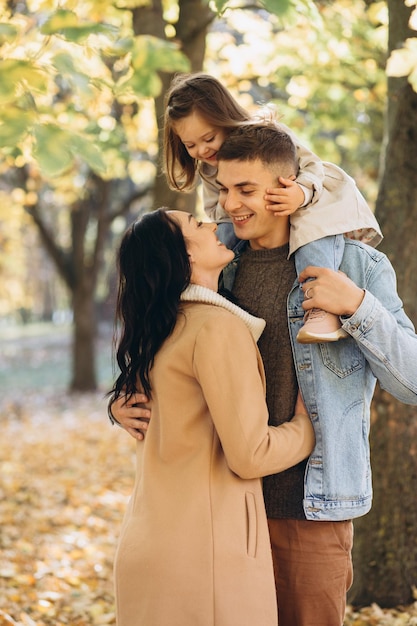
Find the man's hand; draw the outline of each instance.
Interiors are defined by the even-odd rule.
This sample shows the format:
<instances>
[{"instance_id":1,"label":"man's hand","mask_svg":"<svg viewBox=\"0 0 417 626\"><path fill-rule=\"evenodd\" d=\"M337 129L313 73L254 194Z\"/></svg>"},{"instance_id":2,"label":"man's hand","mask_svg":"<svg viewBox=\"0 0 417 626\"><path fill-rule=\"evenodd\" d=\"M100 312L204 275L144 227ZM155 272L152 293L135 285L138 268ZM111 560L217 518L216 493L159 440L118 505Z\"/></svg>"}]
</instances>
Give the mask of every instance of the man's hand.
<instances>
[{"instance_id":1,"label":"man's hand","mask_svg":"<svg viewBox=\"0 0 417 626\"><path fill-rule=\"evenodd\" d=\"M119 398L111 404L111 412L116 421L134 438L138 440L143 440L146 432L151 415L151 410L144 405L150 401L145 394L135 393L127 401L125 395L119 396Z\"/></svg>"},{"instance_id":2,"label":"man's hand","mask_svg":"<svg viewBox=\"0 0 417 626\"><path fill-rule=\"evenodd\" d=\"M264 198L268 203L265 208L271 211L278 217L290 215L296 211L303 203L305 199L303 191L296 181L291 178L287 178L279 177L279 182L282 187L267 189Z\"/></svg>"},{"instance_id":3,"label":"man's hand","mask_svg":"<svg viewBox=\"0 0 417 626\"><path fill-rule=\"evenodd\" d=\"M341 315L350 316L354 314L359 307L364 297L364 290L360 288L342 272L325 268L309 266L300 273L298 279L302 286L305 298L302 305L305 310L316 308L341 316Z\"/></svg>"}]
</instances>

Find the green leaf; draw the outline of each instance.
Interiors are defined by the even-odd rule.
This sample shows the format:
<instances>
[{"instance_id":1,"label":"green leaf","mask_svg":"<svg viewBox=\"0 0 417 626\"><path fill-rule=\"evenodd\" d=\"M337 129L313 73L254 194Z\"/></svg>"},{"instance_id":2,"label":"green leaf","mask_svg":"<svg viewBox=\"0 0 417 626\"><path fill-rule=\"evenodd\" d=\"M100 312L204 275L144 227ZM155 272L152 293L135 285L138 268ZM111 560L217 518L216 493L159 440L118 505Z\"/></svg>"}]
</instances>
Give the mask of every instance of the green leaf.
<instances>
[{"instance_id":1,"label":"green leaf","mask_svg":"<svg viewBox=\"0 0 417 626\"><path fill-rule=\"evenodd\" d=\"M71 83L86 93L91 91L91 77L84 73L79 71L76 67L71 56L63 51L54 56L53 63L59 74L63 75L69 79Z\"/></svg>"},{"instance_id":2,"label":"green leaf","mask_svg":"<svg viewBox=\"0 0 417 626\"><path fill-rule=\"evenodd\" d=\"M33 114L23 111L16 107L14 108L8 108L0 113L0 147L15 147L26 133L27 133L34 120Z\"/></svg>"},{"instance_id":3,"label":"green leaf","mask_svg":"<svg viewBox=\"0 0 417 626\"><path fill-rule=\"evenodd\" d=\"M12 68L15 62L10 60L0 61L0 102L6 102L14 99L16 90L16 82L13 76L13 72L9 71L9 68Z\"/></svg>"},{"instance_id":4,"label":"green leaf","mask_svg":"<svg viewBox=\"0 0 417 626\"><path fill-rule=\"evenodd\" d=\"M54 177L61 174L70 168L74 160L71 148L71 137L69 133L62 130L54 124L46 124L42 125L37 125L34 130L34 135L36 143L34 150L34 155L41 170L48 176Z\"/></svg>"},{"instance_id":5,"label":"green leaf","mask_svg":"<svg viewBox=\"0 0 417 626\"><path fill-rule=\"evenodd\" d=\"M267 11L278 16L281 16L285 14L290 10L291 6L291 0L263 0L262 3Z\"/></svg>"},{"instance_id":6,"label":"green leaf","mask_svg":"<svg viewBox=\"0 0 417 626\"><path fill-rule=\"evenodd\" d=\"M136 8L140 6L145 6L149 4L149 0L120 0L117 5L121 8L131 9Z\"/></svg>"},{"instance_id":7,"label":"green leaf","mask_svg":"<svg viewBox=\"0 0 417 626\"><path fill-rule=\"evenodd\" d=\"M61 29L72 27L76 27L79 23L79 19L75 12L69 10L59 9L54 13L45 21L40 30L42 34L50 35L61 31Z\"/></svg>"},{"instance_id":8,"label":"green leaf","mask_svg":"<svg viewBox=\"0 0 417 626\"><path fill-rule=\"evenodd\" d=\"M36 144L34 151L34 155L42 171L47 175L53 177L57 176L63 173L73 165L75 157L87 163L92 170L99 174L103 174L106 169L105 164L100 151L95 143L96 139L91 136L84 136L78 133L73 133L71 130L63 129L54 124L44 124L35 126L34 133Z\"/></svg>"},{"instance_id":9,"label":"green leaf","mask_svg":"<svg viewBox=\"0 0 417 626\"><path fill-rule=\"evenodd\" d=\"M45 92L47 87L45 73L43 70L29 61L12 59L0 60L0 102L4 103L15 99L17 88L22 83L30 89L33 89L41 92Z\"/></svg>"},{"instance_id":10,"label":"green leaf","mask_svg":"<svg viewBox=\"0 0 417 626\"><path fill-rule=\"evenodd\" d=\"M119 96L123 94L132 92L136 95L144 97L155 97L161 92L162 86L161 80L156 72L139 71L134 73L127 79L123 79L116 85L116 95Z\"/></svg>"},{"instance_id":11,"label":"green leaf","mask_svg":"<svg viewBox=\"0 0 417 626\"><path fill-rule=\"evenodd\" d=\"M213 4L217 13L221 15L227 7L228 1L230 0L213 0ZM211 4L210 0L208 0L207 4Z\"/></svg>"},{"instance_id":12,"label":"green leaf","mask_svg":"<svg viewBox=\"0 0 417 626\"><path fill-rule=\"evenodd\" d=\"M0 22L0 45L2 45L7 42L7 43L13 41L18 33L19 32L16 26L8 23Z\"/></svg>"},{"instance_id":13,"label":"green leaf","mask_svg":"<svg viewBox=\"0 0 417 626\"><path fill-rule=\"evenodd\" d=\"M118 57L123 56L132 51L134 47L134 41L133 37L126 37L115 40L110 45L103 48L103 53L108 56L114 56Z\"/></svg>"},{"instance_id":14,"label":"green leaf","mask_svg":"<svg viewBox=\"0 0 417 626\"><path fill-rule=\"evenodd\" d=\"M190 67L189 61L176 44L150 35L144 35L136 38L134 48L132 52L132 65L135 71L156 71L158 70L167 72L180 71L189 71Z\"/></svg>"},{"instance_id":15,"label":"green leaf","mask_svg":"<svg viewBox=\"0 0 417 626\"><path fill-rule=\"evenodd\" d=\"M121 78L117 84L115 90L117 95L133 92L136 96L153 97L159 95L162 87L162 83L158 75L158 71L170 72L181 71L185 72L190 70L190 66L189 61L176 44L148 35L143 35L136 38L134 44L131 63L133 70L130 74Z\"/></svg>"},{"instance_id":16,"label":"green leaf","mask_svg":"<svg viewBox=\"0 0 417 626\"><path fill-rule=\"evenodd\" d=\"M69 41L76 43L80 43L86 39L92 34L97 34L118 35L118 28L110 24L106 24L89 21L84 21L80 23L79 17L72 11L60 9L50 16L40 29L42 34L47 35L60 35L64 37Z\"/></svg>"},{"instance_id":17,"label":"green leaf","mask_svg":"<svg viewBox=\"0 0 417 626\"><path fill-rule=\"evenodd\" d=\"M79 157L87 163L92 170L99 174L104 174L106 170L106 166L102 157L101 151L94 142L94 139L90 136L73 135L71 139L71 150L73 154Z\"/></svg>"}]
</instances>

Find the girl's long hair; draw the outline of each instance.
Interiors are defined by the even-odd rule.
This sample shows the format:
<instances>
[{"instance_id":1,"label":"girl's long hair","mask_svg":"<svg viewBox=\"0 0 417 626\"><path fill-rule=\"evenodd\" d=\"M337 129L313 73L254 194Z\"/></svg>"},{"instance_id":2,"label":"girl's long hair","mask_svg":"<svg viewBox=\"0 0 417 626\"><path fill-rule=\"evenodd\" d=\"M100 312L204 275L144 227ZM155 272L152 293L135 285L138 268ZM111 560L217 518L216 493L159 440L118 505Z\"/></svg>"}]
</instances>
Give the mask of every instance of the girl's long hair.
<instances>
[{"instance_id":1,"label":"girl's long hair","mask_svg":"<svg viewBox=\"0 0 417 626\"><path fill-rule=\"evenodd\" d=\"M163 158L164 170L170 187L176 190L185 191L189 190L193 187L198 162L190 156L174 129L175 123L196 111L210 124L227 132L251 119L249 113L239 105L226 88L215 78L209 75L201 73L193 74L179 74L174 78L166 95L165 100L164 133L164 153Z\"/></svg>"},{"instance_id":2,"label":"girl's long hair","mask_svg":"<svg viewBox=\"0 0 417 626\"><path fill-rule=\"evenodd\" d=\"M157 353L166 339L174 329L180 304L180 295L190 282L191 268L183 234L179 225L167 212L165 207L145 215L131 226L124 235L118 253L119 284L116 313L116 320L120 326L116 343L116 359L121 372L116 381L111 392L115 399L121 394L126 393L128 397L136 391L142 391L151 398L150 371Z\"/></svg>"}]
</instances>

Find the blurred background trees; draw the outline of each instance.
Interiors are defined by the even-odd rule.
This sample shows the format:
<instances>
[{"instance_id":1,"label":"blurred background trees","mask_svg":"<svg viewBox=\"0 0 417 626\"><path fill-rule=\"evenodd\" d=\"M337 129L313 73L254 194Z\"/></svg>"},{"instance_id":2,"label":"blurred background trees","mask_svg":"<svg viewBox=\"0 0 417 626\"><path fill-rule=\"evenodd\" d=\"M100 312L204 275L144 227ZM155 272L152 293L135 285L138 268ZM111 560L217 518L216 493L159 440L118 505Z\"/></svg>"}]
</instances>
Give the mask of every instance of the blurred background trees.
<instances>
[{"instance_id":1,"label":"blurred background trees","mask_svg":"<svg viewBox=\"0 0 417 626\"><path fill-rule=\"evenodd\" d=\"M4 255L4 277L0 310L3 317L28 319L72 319L74 332L71 389L93 389L97 384L95 344L98 312L108 312L109 287L114 269L113 251L118 235L135 214L163 205L194 211L196 196L169 191L159 165L164 94L174 72L206 70L220 78L248 110L273 101L284 121L324 159L335 161L354 176L372 205L376 195L385 96L386 4L374 2L368 10L363 2L314 3L307 0L276 1L258 5L200 0L122 2L90 0L81 4L71 0L58 4L53 0L3 3L0 25L1 62L0 101L0 192L2 199L4 251L15 243L12 266L9 255ZM38 245L32 241L35 232L31 225L36 225Z\"/></svg>"},{"instance_id":2,"label":"blurred background trees","mask_svg":"<svg viewBox=\"0 0 417 626\"><path fill-rule=\"evenodd\" d=\"M159 163L164 94L174 72L204 70L218 77L248 110L273 102L282 120L324 160L334 161L354 177L376 213L386 237L380 247L388 254L398 272L399 288L407 313L417 322L415 291L416 257L413 249L416 229L417 111L417 0L268 0L255 2L231 0L62 0L0 0L0 321L2 326L35 321L73 322L72 376L68 386L75 391L97 388L96 341L99 320L112 319L114 303L114 249L127 224L139 214L161 205L200 211L199 194L175 194L168 189ZM401 405L378 389L376 397L372 432L375 502L372 513L356 523L355 582L351 597L359 604L375 601L388 606L410 601L417 581L417 512L413 486L417 477L416 454L415 409Z\"/></svg>"}]
</instances>

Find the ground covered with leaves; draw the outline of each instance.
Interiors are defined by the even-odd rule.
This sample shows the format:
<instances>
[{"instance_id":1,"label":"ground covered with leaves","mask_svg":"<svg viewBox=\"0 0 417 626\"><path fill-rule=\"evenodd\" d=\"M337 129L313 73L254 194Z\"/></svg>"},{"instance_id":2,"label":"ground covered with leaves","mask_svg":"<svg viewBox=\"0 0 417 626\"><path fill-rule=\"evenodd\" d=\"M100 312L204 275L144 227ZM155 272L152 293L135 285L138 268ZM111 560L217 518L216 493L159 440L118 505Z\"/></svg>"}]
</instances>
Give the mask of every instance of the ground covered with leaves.
<instances>
[{"instance_id":1,"label":"ground covered with leaves","mask_svg":"<svg viewBox=\"0 0 417 626\"><path fill-rule=\"evenodd\" d=\"M115 624L112 566L119 528L133 482L135 442L119 428L111 426L107 418L104 390L93 394L69 395L56 383L52 388L37 383L31 388L22 377L11 376L6 380L3 360L0 369L0 626L98 626ZM359 610L348 609L345 626L394 626L417 625L417 602L415 606L393 610L383 610L375 605ZM50 350L44 353L42 361L48 360L56 366ZM31 356L26 353L24 367L28 366ZM36 350L39 359L39 345Z\"/></svg>"},{"instance_id":2,"label":"ground covered with leaves","mask_svg":"<svg viewBox=\"0 0 417 626\"><path fill-rule=\"evenodd\" d=\"M127 435L107 422L103 393L72 396L33 392L18 399L3 399L1 410L2 434L0 441L1 480L0 493L0 626L78 626L115 624L115 617L112 584L112 562L121 520L132 485L134 461L134 441ZM411 606L406 610L384 611L375 605L356 612L349 610L345 624L351 626L374 625L399 626L417 624L417 608Z\"/></svg>"},{"instance_id":3,"label":"ground covered with leaves","mask_svg":"<svg viewBox=\"0 0 417 626\"><path fill-rule=\"evenodd\" d=\"M2 434L0 441L1 480L0 485L0 626L18 625L31 626L77 626L115 624L115 617L112 584L112 564L117 534L132 484L134 441L107 421L103 394L53 397L49 394L33 393L24 398L24 405L10 399L1 408Z\"/></svg>"}]
</instances>

